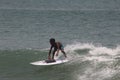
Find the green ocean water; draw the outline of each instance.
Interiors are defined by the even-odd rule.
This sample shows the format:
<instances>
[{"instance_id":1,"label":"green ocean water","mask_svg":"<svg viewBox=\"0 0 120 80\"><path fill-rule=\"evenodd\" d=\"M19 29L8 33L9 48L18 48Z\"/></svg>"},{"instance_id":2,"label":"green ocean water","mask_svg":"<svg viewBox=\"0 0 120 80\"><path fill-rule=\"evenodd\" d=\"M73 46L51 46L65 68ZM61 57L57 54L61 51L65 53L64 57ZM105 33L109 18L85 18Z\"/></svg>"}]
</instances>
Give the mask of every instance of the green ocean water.
<instances>
[{"instance_id":1,"label":"green ocean water","mask_svg":"<svg viewBox=\"0 0 120 80\"><path fill-rule=\"evenodd\" d=\"M120 70L120 62L119 64L120 58L120 12L119 5L120 1L118 0L61 0L23 0L0 0L0 80L119 80ZM55 40L63 43L65 50L70 61L67 63L58 65L50 66L34 66L29 63L31 62L46 59L48 54L50 45L49 40L51 37L57 39ZM63 56L60 52L59 57Z\"/></svg>"}]
</instances>

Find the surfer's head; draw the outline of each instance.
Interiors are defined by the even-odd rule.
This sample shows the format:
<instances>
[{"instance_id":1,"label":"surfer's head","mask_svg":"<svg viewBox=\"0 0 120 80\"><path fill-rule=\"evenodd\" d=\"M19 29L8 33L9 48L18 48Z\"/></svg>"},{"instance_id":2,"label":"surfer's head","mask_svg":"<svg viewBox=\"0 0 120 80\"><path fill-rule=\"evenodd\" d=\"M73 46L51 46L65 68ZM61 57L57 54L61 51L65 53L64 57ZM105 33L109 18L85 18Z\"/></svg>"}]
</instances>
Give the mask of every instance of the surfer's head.
<instances>
[{"instance_id":1,"label":"surfer's head","mask_svg":"<svg viewBox=\"0 0 120 80\"><path fill-rule=\"evenodd\" d=\"M51 45L54 45L55 44L55 40L56 39L52 38L49 40Z\"/></svg>"}]
</instances>

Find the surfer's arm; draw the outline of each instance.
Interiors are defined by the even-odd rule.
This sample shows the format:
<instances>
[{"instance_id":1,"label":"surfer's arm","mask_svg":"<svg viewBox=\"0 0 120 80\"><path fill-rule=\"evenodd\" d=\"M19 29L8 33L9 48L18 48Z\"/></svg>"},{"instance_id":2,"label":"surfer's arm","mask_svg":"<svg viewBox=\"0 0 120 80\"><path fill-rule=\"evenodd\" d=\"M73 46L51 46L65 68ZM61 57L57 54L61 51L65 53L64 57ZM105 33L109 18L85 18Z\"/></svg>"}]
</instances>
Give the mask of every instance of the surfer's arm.
<instances>
[{"instance_id":1,"label":"surfer's arm","mask_svg":"<svg viewBox=\"0 0 120 80\"><path fill-rule=\"evenodd\" d=\"M48 58L49 59L51 59L51 53L53 46L51 46L49 51Z\"/></svg>"}]
</instances>

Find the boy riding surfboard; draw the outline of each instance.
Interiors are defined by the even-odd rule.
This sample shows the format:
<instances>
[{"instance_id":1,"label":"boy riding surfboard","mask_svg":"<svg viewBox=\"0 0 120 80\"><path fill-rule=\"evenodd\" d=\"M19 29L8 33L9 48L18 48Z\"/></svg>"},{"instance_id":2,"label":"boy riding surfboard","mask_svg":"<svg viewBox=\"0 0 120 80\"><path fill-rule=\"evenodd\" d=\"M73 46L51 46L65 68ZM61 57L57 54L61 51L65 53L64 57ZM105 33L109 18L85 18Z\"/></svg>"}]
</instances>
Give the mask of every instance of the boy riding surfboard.
<instances>
[{"instance_id":1,"label":"boy riding surfboard","mask_svg":"<svg viewBox=\"0 0 120 80\"><path fill-rule=\"evenodd\" d=\"M45 61L49 63L50 62L55 62L54 55L55 57L55 52L57 57L58 55L60 50L64 55L66 59L67 58L66 54L64 50L64 48L61 42L56 42L54 38L51 38L49 41L51 46L48 54L48 60ZM52 49L54 49L52 53L52 57L51 58L51 53ZM57 53L56 54L56 52L57 52Z\"/></svg>"}]
</instances>

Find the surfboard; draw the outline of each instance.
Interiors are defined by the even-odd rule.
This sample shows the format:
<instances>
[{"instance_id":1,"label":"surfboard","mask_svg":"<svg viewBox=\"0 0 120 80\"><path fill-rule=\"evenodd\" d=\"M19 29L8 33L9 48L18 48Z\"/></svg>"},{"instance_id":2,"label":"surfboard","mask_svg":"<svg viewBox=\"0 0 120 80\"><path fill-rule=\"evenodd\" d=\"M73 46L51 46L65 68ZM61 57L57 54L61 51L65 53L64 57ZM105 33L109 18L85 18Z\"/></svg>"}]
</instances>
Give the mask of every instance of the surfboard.
<instances>
[{"instance_id":1,"label":"surfboard","mask_svg":"<svg viewBox=\"0 0 120 80\"><path fill-rule=\"evenodd\" d=\"M32 62L29 64L41 66L53 65L65 63L69 61L68 59L58 59L54 61L46 60L38 61Z\"/></svg>"}]
</instances>

